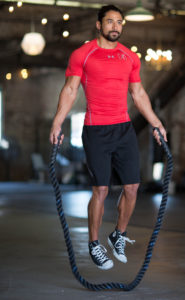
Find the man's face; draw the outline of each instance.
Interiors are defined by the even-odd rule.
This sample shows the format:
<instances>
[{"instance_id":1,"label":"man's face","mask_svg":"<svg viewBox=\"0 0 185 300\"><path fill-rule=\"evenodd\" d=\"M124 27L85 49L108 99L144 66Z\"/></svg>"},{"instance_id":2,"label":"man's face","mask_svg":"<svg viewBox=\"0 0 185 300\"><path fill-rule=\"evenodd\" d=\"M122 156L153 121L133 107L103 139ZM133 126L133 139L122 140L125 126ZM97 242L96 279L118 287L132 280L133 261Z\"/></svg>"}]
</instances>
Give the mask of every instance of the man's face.
<instances>
[{"instance_id":1,"label":"man's face","mask_svg":"<svg viewBox=\"0 0 185 300\"><path fill-rule=\"evenodd\" d=\"M97 27L99 29L102 36L109 41L110 41L114 42L118 40L121 34L122 30L122 25L123 19L120 13L115 11L108 11L105 16L102 20L102 23L98 22Z\"/></svg>"}]
</instances>

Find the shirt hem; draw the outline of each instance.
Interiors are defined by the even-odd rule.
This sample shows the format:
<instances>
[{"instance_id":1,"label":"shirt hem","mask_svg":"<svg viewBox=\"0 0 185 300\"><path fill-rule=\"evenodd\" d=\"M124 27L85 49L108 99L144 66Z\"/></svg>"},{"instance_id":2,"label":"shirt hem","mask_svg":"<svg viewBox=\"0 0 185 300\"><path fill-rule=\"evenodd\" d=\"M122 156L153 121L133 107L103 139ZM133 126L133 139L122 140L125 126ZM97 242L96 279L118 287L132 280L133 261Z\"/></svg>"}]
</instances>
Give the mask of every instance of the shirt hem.
<instances>
[{"instance_id":1,"label":"shirt hem","mask_svg":"<svg viewBox=\"0 0 185 300\"><path fill-rule=\"evenodd\" d=\"M128 82L130 83L141 82L141 79L137 79L139 80L134 80Z\"/></svg>"},{"instance_id":2,"label":"shirt hem","mask_svg":"<svg viewBox=\"0 0 185 300\"><path fill-rule=\"evenodd\" d=\"M65 74L65 77L76 76L77 76L81 78L83 76L79 74Z\"/></svg>"},{"instance_id":3,"label":"shirt hem","mask_svg":"<svg viewBox=\"0 0 185 300\"><path fill-rule=\"evenodd\" d=\"M129 119L127 120L121 121L108 123L104 124L106 123L97 124L93 124L87 123L84 122L84 126L104 126L108 125L106 126L112 125L116 125L126 123L128 123L132 121Z\"/></svg>"}]
</instances>

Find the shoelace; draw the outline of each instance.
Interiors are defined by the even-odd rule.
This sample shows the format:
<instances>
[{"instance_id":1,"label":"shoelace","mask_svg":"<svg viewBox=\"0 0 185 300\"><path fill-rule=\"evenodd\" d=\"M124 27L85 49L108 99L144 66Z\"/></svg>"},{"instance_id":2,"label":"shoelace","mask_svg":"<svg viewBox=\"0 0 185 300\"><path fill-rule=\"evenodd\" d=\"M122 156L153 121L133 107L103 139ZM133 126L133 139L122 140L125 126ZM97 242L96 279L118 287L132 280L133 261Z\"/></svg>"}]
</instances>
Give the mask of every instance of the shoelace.
<instances>
[{"instance_id":1,"label":"shoelace","mask_svg":"<svg viewBox=\"0 0 185 300\"><path fill-rule=\"evenodd\" d=\"M118 239L115 244L115 246L118 250L118 251L124 255L125 242L127 241L128 242L132 244L135 243L135 240L131 240L127 237L120 235Z\"/></svg>"},{"instance_id":2,"label":"shoelace","mask_svg":"<svg viewBox=\"0 0 185 300\"><path fill-rule=\"evenodd\" d=\"M92 255L96 256L96 258L101 262L99 263L103 263L105 259L109 259L108 258L105 253L107 252L107 251L103 245L97 245L97 246L93 248L92 253Z\"/></svg>"}]
</instances>

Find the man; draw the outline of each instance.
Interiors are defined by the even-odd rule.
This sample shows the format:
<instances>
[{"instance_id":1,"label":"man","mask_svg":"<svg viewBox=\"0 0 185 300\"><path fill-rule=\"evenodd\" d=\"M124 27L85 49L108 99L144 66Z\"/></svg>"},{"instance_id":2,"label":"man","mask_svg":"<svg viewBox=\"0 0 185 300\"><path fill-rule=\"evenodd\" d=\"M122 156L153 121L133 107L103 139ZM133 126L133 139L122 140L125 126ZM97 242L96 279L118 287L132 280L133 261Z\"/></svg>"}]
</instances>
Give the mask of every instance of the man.
<instances>
[{"instance_id":1,"label":"man","mask_svg":"<svg viewBox=\"0 0 185 300\"><path fill-rule=\"evenodd\" d=\"M158 127L166 142L167 141L165 129L152 109L149 99L141 83L139 73L140 65L140 61L137 55L118 42L117 43L122 31L122 24L123 18L122 13L116 6L110 5L101 8L98 14L98 20L95 25L99 32L99 37L85 44L73 52L70 58L66 73L66 81L60 95L58 107L53 123L50 134L50 139L51 143L57 143L57 139L63 123L75 100L80 83L81 82L85 92L87 103L87 108L82 137L89 171L92 181L92 188L93 194L88 206L89 248L90 256L98 268L105 270L109 269L113 267L113 261L107 256L105 247L100 244L98 238L98 234L104 211L104 201L108 193L112 171L113 168L119 178L120 182L123 186L123 190L118 202L118 218L115 230L108 236L108 243L113 250L114 256L121 262L126 263L127 259L124 251L126 241L133 243L126 235L126 228L135 206L136 198L140 180L139 175L139 163L137 142L134 130L127 111L127 93L129 89L135 105L139 111L153 127ZM160 145L160 142L158 134L154 130L154 136ZM62 135L60 143L62 143L64 136Z\"/></svg>"}]
</instances>

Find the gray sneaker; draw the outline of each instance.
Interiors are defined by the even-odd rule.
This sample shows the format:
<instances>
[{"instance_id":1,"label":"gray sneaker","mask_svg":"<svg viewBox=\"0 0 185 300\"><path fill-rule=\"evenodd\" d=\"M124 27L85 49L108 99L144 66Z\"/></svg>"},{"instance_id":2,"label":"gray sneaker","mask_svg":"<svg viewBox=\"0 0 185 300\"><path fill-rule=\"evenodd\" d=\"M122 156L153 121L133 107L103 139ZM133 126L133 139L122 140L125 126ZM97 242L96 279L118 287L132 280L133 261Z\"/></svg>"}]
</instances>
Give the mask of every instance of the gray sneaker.
<instances>
[{"instance_id":1,"label":"gray sneaker","mask_svg":"<svg viewBox=\"0 0 185 300\"><path fill-rule=\"evenodd\" d=\"M130 240L127 236L126 238L126 233L120 234L122 233L118 230L116 230L110 234L108 238L108 242L109 246L113 249L113 255L120 261L124 263L127 263L127 258L125 254L125 251L126 241L132 244L136 241L134 240Z\"/></svg>"}]
</instances>

